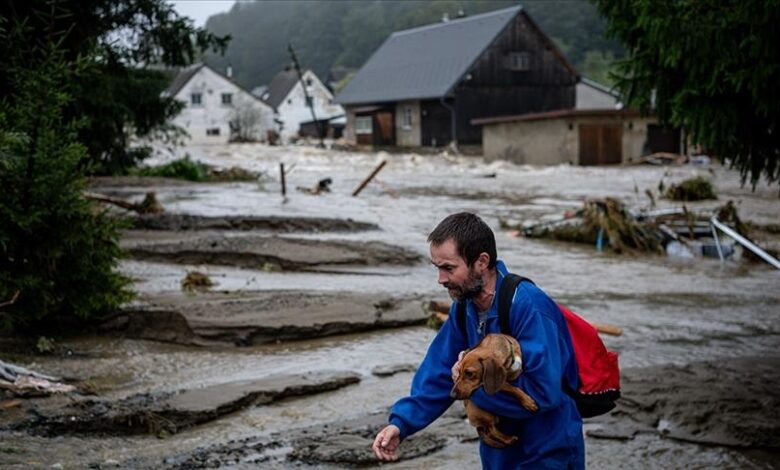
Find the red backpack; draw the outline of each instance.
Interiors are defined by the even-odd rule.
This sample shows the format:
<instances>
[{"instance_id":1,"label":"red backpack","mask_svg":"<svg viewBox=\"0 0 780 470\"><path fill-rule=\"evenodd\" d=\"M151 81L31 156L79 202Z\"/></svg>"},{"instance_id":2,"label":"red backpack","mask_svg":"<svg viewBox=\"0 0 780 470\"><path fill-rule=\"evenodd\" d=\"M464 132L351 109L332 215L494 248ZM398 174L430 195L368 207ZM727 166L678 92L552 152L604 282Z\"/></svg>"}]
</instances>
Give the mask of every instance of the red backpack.
<instances>
[{"instance_id":1,"label":"red backpack","mask_svg":"<svg viewBox=\"0 0 780 470\"><path fill-rule=\"evenodd\" d=\"M563 390L573 398L582 417L587 418L605 414L616 406L616 400L620 398L620 377L617 353L606 349L594 326L564 306L557 304L567 324L573 347L579 381L576 390L564 382ZM512 302L517 287L522 281L533 282L515 274L507 274L503 279L500 291L498 309L500 329L503 334L512 335L509 319L509 314ZM465 332L465 324L466 318L465 303L459 302L457 308L457 319L459 330Z\"/></svg>"}]
</instances>

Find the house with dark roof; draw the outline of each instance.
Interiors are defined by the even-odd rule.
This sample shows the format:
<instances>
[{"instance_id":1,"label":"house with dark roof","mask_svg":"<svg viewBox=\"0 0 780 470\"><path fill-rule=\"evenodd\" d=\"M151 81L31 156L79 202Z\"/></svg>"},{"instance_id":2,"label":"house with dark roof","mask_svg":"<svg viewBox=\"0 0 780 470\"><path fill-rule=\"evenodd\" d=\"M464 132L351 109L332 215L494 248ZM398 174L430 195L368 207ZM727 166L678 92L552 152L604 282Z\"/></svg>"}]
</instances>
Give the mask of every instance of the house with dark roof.
<instances>
[{"instance_id":1,"label":"house with dark roof","mask_svg":"<svg viewBox=\"0 0 780 470\"><path fill-rule=\"evenodd\" d=\"M574 107L578 73L552 41L519 5L491 12L395 32L379 47L336 98L347 112L346 138L356 144L402 146L443 146L453 142L460 144L481 144L481 127L472 125L472 120L478 118L541 112Z\"/></svg>"},{"instance_id":2,"label":"house with dark roof","mask_svg":"<svg viewBox=\"0 0 780 470\"><path fill-rule=\"evenodd\" d=\"M232 80L229 67L225 75L202 63L197 63L179 71L169 86L163 93L167 96L171 96L184 104L183 111L172 120L172 124L176 125L187 131L190 144L226 143L232 141L265 141L269 130L274 130L274 108L260 98L256 97Z\"/></svg>"},{"instance_id":3,"label":"house with dark roof","mask_svg":"<svg viewBox=\"0 0 780 470\"><path fill-rule=\"evenodd\" d=\"M277 117L280 127L280 134L283 139L287 140L294 136L303 135L318 136L318 129L322 129L326 136L344 115L344 109L338 104L334 102L332 93L320 80L314 72L310 70L302 71L300 79L295 69L287 67L276 75L270 83L259 96L277 110ZM309 104L315 109L313 116Z\"/></svg>"}]
</instances>

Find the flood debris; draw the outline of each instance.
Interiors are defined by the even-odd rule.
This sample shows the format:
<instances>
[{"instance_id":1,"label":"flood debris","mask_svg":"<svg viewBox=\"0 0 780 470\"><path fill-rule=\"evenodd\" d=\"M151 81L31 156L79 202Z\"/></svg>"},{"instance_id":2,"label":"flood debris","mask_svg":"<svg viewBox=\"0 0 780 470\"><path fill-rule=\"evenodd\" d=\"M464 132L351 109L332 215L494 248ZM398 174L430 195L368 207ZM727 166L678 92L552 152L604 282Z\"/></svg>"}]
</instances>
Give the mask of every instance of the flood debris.
<instances>
[{"instance_id":1,"label":"flood debris","mask_svg":"<svg viewBox=\"0 0 780 470\"><path fill-rule=\"evenodd\" d=\"M9 429L47 436L70 435L94 435L109 436L147 434L163 436L177 433L184 429L199 425L248 407L266 405L282 399L315 394L334 390L360 382L360 376L354 372L336 371L318 371L299 374L282 374L255 379L223 383L196 389L182 390L174 393L166 392L137 394L117 401L98 399L77 400L58 406L37 409L35 413L29 413L18 422L7 424Z\"/></svg>"},{"instance_id":2,"label":"flood debris","mask_svg":"<svg viewBox=\"0 0 780 470\"><path fill-rule=\"evenodd\" d=\"M208 275L199 271L188 271L185 277L181 282L182 290L188 292L205 291L215 285Z\"/></svg>"},{"instance_id":3,"label":"flood debris","mask_svg":"<svg viewBox=\"0 0 780 470\"><path fill-rule=\"evenodd\" d=\"M701 176L697 176L685 180L677 184L671 184L664 194L665 198L675 201L681 201L685 202L718 199L711 182L707 179Z\"/></svg>"},{"instance_id":4,"label":"flood debris","mask_svg":"<svg viewBox=\"0 0 780 470\"><path fill-rule=\"evenodd\" d=\"M257 180L260 174L246 170L240 167L235 167L221 168L213 166L197 161L193 160L188 155L183 158L158 166L141 168L134 170L133 175L143 177L157 177L179 179L195 182L223 182L252 181Z\"/></svg>"},{"instance_id":5,"label":"flood debris","mask_svg":"<svg viewBox=\"0 0 780 470\"><path fill-rule=\"evenodd\" d=\"M382 160L374 169L360 184L354 191L351 196L355 197L359 195L359 194L378 173L383 169L387 162L387 160Z\"/></svg>"},{"instance_id":6,"label":"flood debris","mask_svg":"<svg viewBox=\"0 0 780 470\"><path fill-rule=\"evenodd\" d=\"M57 393L71 393L77 390L75 386L69 385L61 382L61 379L47 375L6 362L0 361L0 390L4 390L13 396L20 397L42 397Z\"/></svg>"},{"instance_id":7,"label":"flood debris","mask_svg":"<svg viewBox=\"0 0 780 470\"><path fill-rule=\"evenodd\" d=\"M654 252L663 253L662 237L644 223L637 221L629 212L623 203L613 198L585 200L583 209L574 213L566 214L559 220L519 228L524 236L531 238L547 238L555 240L590 244L596 246L599 252L608 246L616 253ZM505 222L501 225L506 228L516 228Z\"/></svg>"},{"instance_id":8,"label":"flood debris","mask_svg":"<svg viewBox=\"0 0 780 470\"><path fill-rule=\"evenodd\" d=\"M159 214L165 211L164 209L157 199L155 192L147 192L143 200L139 203L135 203L119 198L109 196L102 194L90 192L84 192L84 196L89 199L104 203L111 204L121 208L135 212L139 214Z\"/></svg>"},{"instance_id":9,"label":"flood debris","mask_svg":"<svg viewBox=\"0 0 780 470\"><path fill-rule=\"evenodd\" d=\"M299 186L295 189L302 192L313 195L319 195L323 193L327 193L331 192L330 186L332 183L332 178L327 177L320 180L312 187L305 187Z\"/></svg>"}]
</instances>

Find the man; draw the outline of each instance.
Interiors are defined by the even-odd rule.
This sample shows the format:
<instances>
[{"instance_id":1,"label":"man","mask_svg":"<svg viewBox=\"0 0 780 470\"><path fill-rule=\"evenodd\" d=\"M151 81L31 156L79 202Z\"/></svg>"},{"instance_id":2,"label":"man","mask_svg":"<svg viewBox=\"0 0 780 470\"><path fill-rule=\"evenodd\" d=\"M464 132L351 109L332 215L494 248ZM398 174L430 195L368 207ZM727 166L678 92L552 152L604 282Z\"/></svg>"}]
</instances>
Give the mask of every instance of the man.
<instances>
[{"instance_id":1,"label":"man","mask_svg":"<svg viewBox=\"0 0 780 470\"><path fill-rule=\"evenodd\" d=\"M524 371L513 384L525 390L539 406L537 413L524 409L516 399L503 392L488 396L481 387L470 398L479 407L500 417L499 429L506 434L520 437L517 443L505 448L493 448L481 441L479 450L483 468L490 469L547 468L584 469L584 444L582 434L582 420L573 401L562 389L562 383L577 385L577 373L571 341L564 319L555 302L531 282L523 282L517 287L510 311L510 324L514 335L521 345ZM450 393L462 351L476 346L487 333L500 333L497 306L498 290L504 277L508 272L503 262L497 260L494 233L476 214L458 213L446 217L429 236L431 262L438 270L438 282L447 289L454 301L466 303L466 332L461 332L455 320L456 303L450 308L450 320L446 321L429 347L428 351L412 382L411 394L395 403L391 410L388 425L378 433L372 447L377 458L388 461L396 460L399 442L433 422L453 403Z\"/></svg>"}]
</instances>

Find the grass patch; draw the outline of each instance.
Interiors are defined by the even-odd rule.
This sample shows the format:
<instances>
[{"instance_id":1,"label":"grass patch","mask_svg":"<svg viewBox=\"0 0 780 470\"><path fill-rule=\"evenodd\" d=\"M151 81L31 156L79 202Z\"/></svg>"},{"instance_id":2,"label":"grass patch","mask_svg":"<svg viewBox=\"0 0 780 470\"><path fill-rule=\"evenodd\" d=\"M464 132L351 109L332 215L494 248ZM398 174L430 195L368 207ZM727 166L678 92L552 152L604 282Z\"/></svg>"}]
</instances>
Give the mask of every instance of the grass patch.
<instances>
[{"instance_id":1,"label":"grass patch","mask_svg":"<svg viewBox=\"0 0 780 470\"><path fill-rule=\"evenodd\" d=\"M253 181L257 179L258 174L238 167L232 167L224 169L218 169L206 164L192 160L188 155L183 158L163 165L152 167L137 168L131 171L131 175L146 177L159 177L181 179L196 182L222 182L245 181Z\"/></svg>"}]
</instances>

